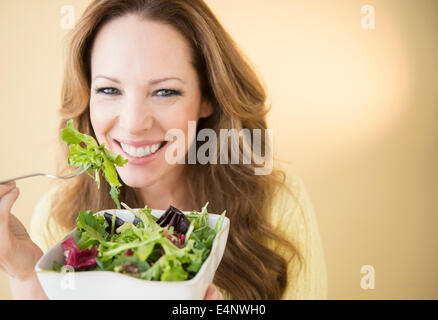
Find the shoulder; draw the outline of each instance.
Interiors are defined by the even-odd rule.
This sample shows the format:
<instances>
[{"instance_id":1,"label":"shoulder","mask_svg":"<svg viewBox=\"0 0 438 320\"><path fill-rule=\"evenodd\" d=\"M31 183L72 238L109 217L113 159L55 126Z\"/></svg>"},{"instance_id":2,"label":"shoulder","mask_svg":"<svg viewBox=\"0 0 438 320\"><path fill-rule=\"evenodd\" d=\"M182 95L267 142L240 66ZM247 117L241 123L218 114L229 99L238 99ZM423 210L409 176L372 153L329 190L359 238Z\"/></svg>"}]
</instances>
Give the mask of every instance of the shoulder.
<instances>
[{"instance_id":1,"label":"shoulder","mask_svg":"<svg viewBox=\"0 0 438 320\"><path fill-rule=\"evenodd\" d=\"M314 219L314 210L310 196L304 183L300 176L289 172L285 174L284 186L278 190L274 197L271 215L271 221L274 225L279 227L286 224L289 225L290 222L295 221L295 226L301 229L305 228L304 223Z\"/></svg>"},{"instance_id":2,"label":"shoulder","mask_svg":"<svg viewBox=\"0 0 438 320\"><path fill-rule=\"evenodd\" d=\"M272 226L286 238L292 242L301 254L304 264L299 268L299 263L296 259L292 259L288 266L288 281L287 288L284 295L284 299L323 299L327 298L327 277L323 246L320 236L316 213L313 206L311 197L306 186L300 176L292 173L287 173L285 177L285 186L278 191L275 197L271 214L271 220Z\"/></svg>"},{"instance_id":3,"label":"shoulder","mask_svg":"<svg viewBox=\"0 0 438 320\"><path fill-rule=\"evenodd\" d=\"M35 206L31 219L29 233L32 240L46 253L67 231L57 225L51 216L52 203L62 191L62 184L52 184L49 189L40 199Z\"/></svg>"}]
</instances>

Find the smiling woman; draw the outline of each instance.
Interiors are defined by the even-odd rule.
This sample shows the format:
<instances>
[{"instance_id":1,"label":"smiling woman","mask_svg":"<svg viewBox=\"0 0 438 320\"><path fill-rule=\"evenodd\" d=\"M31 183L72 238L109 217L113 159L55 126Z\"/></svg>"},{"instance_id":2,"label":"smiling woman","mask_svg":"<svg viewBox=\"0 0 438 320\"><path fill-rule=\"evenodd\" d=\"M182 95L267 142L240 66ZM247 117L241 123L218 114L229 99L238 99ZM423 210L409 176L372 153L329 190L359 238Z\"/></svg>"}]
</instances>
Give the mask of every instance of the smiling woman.
<instances>
[{"instance_id":1,"label":"smiling woman","mask_svg":"<svg viewBox=\"0 0 438 320\"><path fill-rule=\"evenodd\" d=\"M129 160L125 166L116 168L123 185L118 199L134 208L150 207L156 209L164 209L171 205L185 211L196 209L209 201L209 211L218 213L226 210L231 223L226 251L214 279L214 283L225 298L242 299L297 299L326 298L327 290L325 265L315 215L305 187L298 177L286 174L275 168L267 175L254 175L255 169L263 167L263 163L233 163L225 165L214 163L179 164L166 162L165 151L173 142L165 138L168 130L177 129L184 133L184 156L198 144L196 133L207 128L219 134L221 130L246 129L250 132L267 130L266 115L269 109L264 88L258 78L233 41L204 2L200 0L187 1L173 0L109 0L91 2L72 32L63 85L60 129L64 128L68 120L73 119L79 131L93 137L115 154L119 154ZM73 229L78 212L87 210L100 211L114 206L106 183L97 190L93 180L83 175L50 191L38 204L32 220L31 236L44 251ZM68 150L61 141L60 173L67 170ZM272 150L271 142L261 135L261 150ZM241 140L227 148L235 148L242 156L244 147ZM197 123L197 129L190 133L187 125L193 122ZM206 298L220 298L221 295L207 295Z\"/></svg>"},{"instance_id":2,"label":"smiling woman","mask_svg":"<svg viewBox=\"0 0 438 320\"><path fill-rule=\"evenodd\" d=\"M136 14L128 14L104 24L96 35L91 51L91 76L90 117L94 132L99 142L104 143L113 151L124 155L129 161L126 167L120 168L119 172L125 184L139 189L149 206L154 207L166 206L167 199L163 191L159 198L155 197L149 186L156 190L174 190L174 182L181 176L182 166L171 165L164 159L165 151L169 144L165 139L166 133L172 129L181 129L186 138L185 150L194 137L188 135L187 123L211 115L212 109L207 99L202 98L198 76L191 62L192 56L190 47L183 35L173 27L153 20L145 19ZM191 204L186 202L187 196L179 192L180 199L173 199L179 207L189 208Z\"/></svg>"}]
</instances>

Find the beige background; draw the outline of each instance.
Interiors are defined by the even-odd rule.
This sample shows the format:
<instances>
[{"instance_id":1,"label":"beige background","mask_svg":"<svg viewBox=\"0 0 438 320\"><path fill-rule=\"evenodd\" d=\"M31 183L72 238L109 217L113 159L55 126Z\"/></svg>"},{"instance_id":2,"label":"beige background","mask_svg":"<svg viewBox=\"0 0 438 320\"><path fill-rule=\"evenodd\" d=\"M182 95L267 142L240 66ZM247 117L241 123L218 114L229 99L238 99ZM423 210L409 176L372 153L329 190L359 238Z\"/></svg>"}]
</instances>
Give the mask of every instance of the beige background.
<instances>
[{"instance_id":1,"label":"beige background","mask_svg":"<svg viewBox=\"0 0 438 320\"><path fill-rule=\"evenodd\" d=\"M208 0L209 4L227 29L247 54L265 80L273 106L269 121L275 135L276 153L285 168L293 171L302 177L311 195L317 215L326 255L329 278L329 299L438 299L438 238L437 234L438 156L438 92L437 88L438 54L438 2L433 0L389 0L383 1L335 0L276 0L270 1L238 0ZM78 18L89 0L0 0L0 140L0 179L38 171L52 172L54 168L54 152L58 121L56 111L59 105L63 58L63 39L67 31L61 28L61 6L72 5ZM12 210L28 227L34 206L50 185L47 178L35 178L18 182L21 194ZM363 290L360 285L362 265L372 265L375 270L375 290ZM361 29L361 7L368 4L375 8L375 30ZM0 272L0 299L11 299L6 275Z\"/></svg>"}]
</instances>

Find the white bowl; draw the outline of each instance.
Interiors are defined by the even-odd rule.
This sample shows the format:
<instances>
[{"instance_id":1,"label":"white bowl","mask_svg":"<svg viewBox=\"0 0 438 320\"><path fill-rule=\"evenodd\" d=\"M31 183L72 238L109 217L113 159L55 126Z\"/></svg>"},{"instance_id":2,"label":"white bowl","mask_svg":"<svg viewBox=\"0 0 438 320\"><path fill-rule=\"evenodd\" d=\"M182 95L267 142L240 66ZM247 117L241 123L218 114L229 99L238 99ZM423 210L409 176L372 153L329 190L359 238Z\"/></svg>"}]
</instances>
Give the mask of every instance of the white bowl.
<instances>
[{"instance_id":1,"label":"white bowl","mask_svg":"<svg viewBox=\"0 0 438 320\"><path fill-rule=\"evenodd\" d=\"M199 300L204 298L206 291L213 280L216 271L222 258L225 249L229 231L230 220L225 216L222 228L216 236L209 255L194 278L184 281L173 282L161 281L149 281L140 279L127 275L110 271L85 271L75 272L66 270L59 272L53 271L53 261L63 264L64 260L64 250L61 245L63 241L75 234L76 230L68 235L48 251L37 263L35 269L40 282L49 299L77 300L94 299L104 300L113 299L119 299L172 300ZM116 216L125 221L133 222L134 218L133 214L127 210L113 210L103 210L95 214L103 215L104 211L112 214L116 211ZM209 214L207 221L209 227L214 228L220 215ZM164 210L152 210L151 214L158 218L163 214Z\"/></svg>"}]
</instances>

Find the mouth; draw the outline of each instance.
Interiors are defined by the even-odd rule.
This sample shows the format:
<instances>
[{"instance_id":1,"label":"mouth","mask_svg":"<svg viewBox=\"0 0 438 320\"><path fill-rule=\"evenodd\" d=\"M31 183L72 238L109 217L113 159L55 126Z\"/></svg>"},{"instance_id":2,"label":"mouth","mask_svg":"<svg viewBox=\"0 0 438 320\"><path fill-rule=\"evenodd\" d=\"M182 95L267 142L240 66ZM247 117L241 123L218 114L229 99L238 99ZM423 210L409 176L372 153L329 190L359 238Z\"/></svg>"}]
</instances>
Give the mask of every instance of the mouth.
<instances>
[{"instance_id":1,"label":"mouth","mask_svg":"<svg viewBox=\"0 0 438 320\"><path fill-rule=\"evenodd\" d=\"M128 159L143 159L151 157L156 154L166 145L168 141L164 141L153 143L146 144L142 145L134 145L127 142L123 142L115 140L114 141Z\"/></svg>"}]
</instances>

